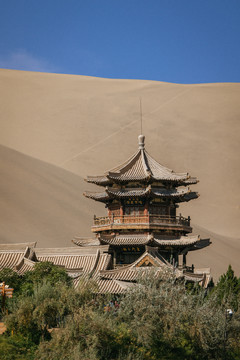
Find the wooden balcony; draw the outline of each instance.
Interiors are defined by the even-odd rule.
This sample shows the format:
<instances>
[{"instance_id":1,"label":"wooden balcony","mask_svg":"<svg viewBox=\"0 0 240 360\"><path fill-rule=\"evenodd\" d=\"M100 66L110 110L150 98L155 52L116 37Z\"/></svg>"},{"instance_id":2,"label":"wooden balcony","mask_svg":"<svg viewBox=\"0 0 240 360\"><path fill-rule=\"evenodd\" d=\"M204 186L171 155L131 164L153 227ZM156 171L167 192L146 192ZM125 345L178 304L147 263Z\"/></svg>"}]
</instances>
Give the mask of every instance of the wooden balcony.
<instances>
[{"instance_id":1,"label":"wooden balcony","mask_svg":"<svg viewBox=\"0 0 240 360\"><path fill-rule=\"evenodd\" d=\"M152 215L135 216L127 215L107 217L94 217L94 224L92 227L92 232L95 232L111 230L148 230L169 230L182 231L188 233L192 231L190 224L190 217L186 218L180 216L170 217L172 216Z\"/></svg>"}]
</instances>

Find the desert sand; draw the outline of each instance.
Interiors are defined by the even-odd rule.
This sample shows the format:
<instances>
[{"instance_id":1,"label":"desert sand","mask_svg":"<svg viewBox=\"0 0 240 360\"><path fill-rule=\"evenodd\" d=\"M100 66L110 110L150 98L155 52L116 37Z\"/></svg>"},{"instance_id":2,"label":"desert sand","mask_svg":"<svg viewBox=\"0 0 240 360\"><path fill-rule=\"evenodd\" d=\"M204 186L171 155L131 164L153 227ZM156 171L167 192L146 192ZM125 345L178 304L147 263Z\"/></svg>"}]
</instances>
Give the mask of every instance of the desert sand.
<instances>
[{"instance_id":1,"label":"desert sand","mask_svg":"<svg viewBox=\"0 0 240 360\"><path fill-rule=\"evenodd\" d=\"M158 162L179 172L187 171L201 181L191 188L200 192L200 198L180 206L179 212L186 216L191 215L194 232L199 234L204 238L210 236L213 243L210 247L193 253L187 257L190 266L193 261L198 267L210 266L215 279L226 270L230 262L236 273L240 276L240 241L239 230L240 208L240 194L238 189L240 182L239 156L240 152L240 83L186 85L137 80L118 80L69 75L39 73L1 69L0 74L0 165L1 172L0 243L7 243L37 241L39 247L69 246L74 235L89 236L93 215L105 215L104 206L81 196L83 191L93 188L82 179L89 175L98 175L126 160L137 150L137 137L140 133L139 97L142 97L143 117L143 132L146 137L146 149Z\"/></svg>"}]
</instances>

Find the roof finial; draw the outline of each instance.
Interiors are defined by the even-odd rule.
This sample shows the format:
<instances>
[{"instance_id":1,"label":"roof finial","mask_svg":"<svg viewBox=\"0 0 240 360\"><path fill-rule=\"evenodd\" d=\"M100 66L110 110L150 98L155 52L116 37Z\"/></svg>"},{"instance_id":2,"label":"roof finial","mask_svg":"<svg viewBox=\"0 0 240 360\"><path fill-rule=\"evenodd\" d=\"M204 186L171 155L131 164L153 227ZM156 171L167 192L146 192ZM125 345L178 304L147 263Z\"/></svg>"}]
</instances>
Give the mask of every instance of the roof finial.
<instances>
[{"instance_id":1,"label":"roof finial","mask_svg":"<svg viewBox=\"0 0 240 360\"><path fill-rule=\"evenodd\" d=\"M140 117L141 131L141 135L138 136L139 149L143 150L144 148L144 143L145 137L146 136L142 135L142 103L141 99L142 101L141 97L139 98L140 104Z\"/></svg>"},{"instance_id":2,"label":"roof finial","mask_svg":"<svg viewBox=\"0 0 240 360\"><path fill-rule=\"evenodd\" d=\"M138 137L139 149L143 150L144 148L144 144L145 136L143 135L139 135Z\"/></svg>"}]
</instances>

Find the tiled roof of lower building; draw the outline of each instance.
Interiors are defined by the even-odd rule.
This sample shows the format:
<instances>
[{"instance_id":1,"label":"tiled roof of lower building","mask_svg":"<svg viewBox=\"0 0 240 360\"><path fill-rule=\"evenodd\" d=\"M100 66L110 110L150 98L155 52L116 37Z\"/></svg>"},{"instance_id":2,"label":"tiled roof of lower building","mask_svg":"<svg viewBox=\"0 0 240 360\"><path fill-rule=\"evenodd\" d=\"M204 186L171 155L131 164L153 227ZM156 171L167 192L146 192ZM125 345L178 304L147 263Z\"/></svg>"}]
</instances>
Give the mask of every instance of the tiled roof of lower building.
<instances>
[{"instance_id":1,"label":"tiled roof of lower building","mask_svg":"<svg viewBox=\"0 0 240 360\"><path fill-rule=\"evenodd\" d=\"M4 268L9 268L13 270L14 270L17 264L22 260L24 256L24 252L19 252L11 251L1 252L0 250L0 270L2 270Z\"/></svg>"}]
</instances>

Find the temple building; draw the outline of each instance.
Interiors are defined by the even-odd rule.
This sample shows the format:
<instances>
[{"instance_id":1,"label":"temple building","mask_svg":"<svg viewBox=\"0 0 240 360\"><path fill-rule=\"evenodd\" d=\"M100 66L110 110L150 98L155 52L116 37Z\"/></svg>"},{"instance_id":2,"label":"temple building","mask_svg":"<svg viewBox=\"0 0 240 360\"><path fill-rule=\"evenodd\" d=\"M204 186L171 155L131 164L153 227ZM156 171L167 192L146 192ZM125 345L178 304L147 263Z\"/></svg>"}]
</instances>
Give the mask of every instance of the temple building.
<instances>
[{"instance_id":1,"label":"temple building","mask_svg":"<svg viewBox=\"0 0 240 360\"><path fill-rule=\"evenodd\" d=\"M207 287L210 279L210 269L197 269L187 266L187 256L188 252L202 249L210 244L210 239L201 239L200 236L191 235L192 229L189 216L184 218L178 211L179 204L198 198L198 193L190 189L191 185L197 184L198 180L187 173L177 173L163 166L151 157L145 149L144 136L140 135L138 139L138 151L122 164L100 176L89 176L85 181L102 187L102 191L96 192L84 192L86 197L103 203L108 211L105 217L94 217L92 231L94 235L92 239L77 237L73 240L75 247L52 249L38 249L32 244L16 244L14 249L10 251L9 246L0 245L0 268L10 267L21 273L33 268L37 261L50 261L57 265L64 266L77 287L81 278L90 277L96 281L99 293L122 293L128 288L134 286L140 273L148 271L150 267L155 269L156 273L160 273L164 269L168 269L174 272L176 276L192 282L198 282L202 287Z\"/></svg>"}]
</instances>

